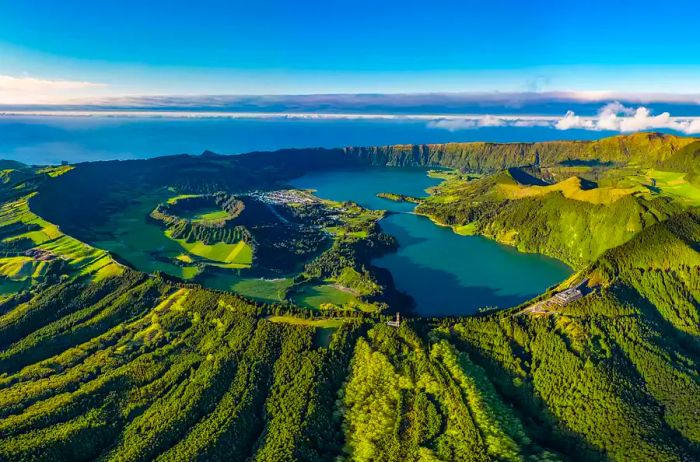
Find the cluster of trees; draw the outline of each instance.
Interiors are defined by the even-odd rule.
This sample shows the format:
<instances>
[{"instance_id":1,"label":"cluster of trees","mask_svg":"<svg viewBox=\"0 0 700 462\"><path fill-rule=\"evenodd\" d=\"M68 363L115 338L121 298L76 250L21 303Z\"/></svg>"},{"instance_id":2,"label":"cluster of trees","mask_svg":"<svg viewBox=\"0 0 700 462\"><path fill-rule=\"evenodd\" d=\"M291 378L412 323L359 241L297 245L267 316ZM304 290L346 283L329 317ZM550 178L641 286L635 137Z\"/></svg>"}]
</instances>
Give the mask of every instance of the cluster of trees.
<instances>
[{"instance_id":1,"label":"cluster of trees","mask_svg":"<svg viewBox=\"0 0 700 462\"><path fill-rule=\"evenodd\" d=\"M370 260L388 252L393 251L397 248L397 241L393 236L383 233L375 223L367 230L367 235L361 239L350 237L336 239L331 247L305 266L305 274L309 277L338 278L346 267L352 268L362 273L362 267L369 265Z\"/></svg>"},{"instance_id":2,"label":"cluster of trees","mask_svg":"<svg viewBox=\"0 0 700 462\"><path fill-rule=\"evenodd\" d=\"M675 328L693 335L700 335L700 254L697 249L700 238L700 214L696 211L677 215L667 221L651 227L640 233L623 246L609 250L591 267L595 278L607 281L618 281L639 295L629 295L650 308L646 312L657 313Z\"/></svg>"},{"instance_id":3,"label":"cluster of trees","mask_svg":"<svg viewBox=\"0 0 700 462\"><path fill-rule=\"evenodd\" d=\"M334 460L343 448L339 415L334 415L334 404L361 324L351 323L339 328L328 347L315 344L315 327L267 322L264 308L232 295L197 289L176 289L157 278L149 278L132 272L100 282L72 283L36 296L2 312L3 337L0 385L0 460L91 460L99 456L105 460L242 460L253 456L257 460ZM37 315L11 323L21 312Z\"/></svg>"},{"instance_id":4,"label":"cluster of trees","mask_svg":"<svg viewBox=\"0 0 700 462\"><path fill-rule=\"evenodd\" d=\"M700 305L700 256L694 246L700 231L697 216L691 213L677 216L643 231L628 243L605 253L587 272L600 285L599 290L568 306L560 312L541 317L504 313L466 319L450 327L462 340L461 346L473 355L492 378L497 391L540 428L534 436L539 443L584 460L599 460L606 457L616 460L691 460L698 457L700 438L696 404L693 397L700 389L700 346L697 340L697 322Z\"/></svg>"},{"instance_id":5,"label":"cluster of trees","mask_svg":"<svg viewBox=\"0 0 700 462\"><path fill-rule=\"evenodd\" d=\"M483 368L476 365L465 352L461 352L444 338L445 332L434 331L426 338L404 325L399 329L378 325L357 343L351 366L350 378L342 393L342 409L345 415L346 453L353 460L453 460L457 461L502 460L559 460L554 452L543 449L529 437L517 411L501 398Z\"/></svg>"}]
</instances>

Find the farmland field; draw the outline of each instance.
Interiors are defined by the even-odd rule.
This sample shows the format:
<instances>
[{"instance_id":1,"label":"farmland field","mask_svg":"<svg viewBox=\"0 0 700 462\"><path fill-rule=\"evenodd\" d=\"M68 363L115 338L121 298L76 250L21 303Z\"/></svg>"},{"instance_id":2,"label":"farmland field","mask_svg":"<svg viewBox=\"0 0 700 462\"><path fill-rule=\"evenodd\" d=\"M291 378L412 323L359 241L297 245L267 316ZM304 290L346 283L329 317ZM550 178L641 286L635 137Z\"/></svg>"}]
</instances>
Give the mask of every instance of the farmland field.
<instances>
[{"instance_id":1,"label":"farmland field","mask_svg":"<svg viewBox=\"0 0 700 462\"><path fill-rule=\"evenodd\" d=\"M176 242L191 254L215 262L226 264L226 267L233 268L246 268L251 266L253 254L250 246L244 242L240 241L234 244L228 244L223 242L219 242L209 245L199 241L194 242L190 242L180 239L172 239Z\"/></svg>"},{"instance_id":2,"label":"farmland field","mask_svg":"<svg viewBox=\"0 0 700 462\"><path fill-rule=\"evenodd\" d=\"M682 172L675 172L661 171L652 169L646 172L646 177L656 181L656 186L662 195L676 198L691 206L700 206L700 189L686 180L687 174Z\"/></svg>"}]
</instances>

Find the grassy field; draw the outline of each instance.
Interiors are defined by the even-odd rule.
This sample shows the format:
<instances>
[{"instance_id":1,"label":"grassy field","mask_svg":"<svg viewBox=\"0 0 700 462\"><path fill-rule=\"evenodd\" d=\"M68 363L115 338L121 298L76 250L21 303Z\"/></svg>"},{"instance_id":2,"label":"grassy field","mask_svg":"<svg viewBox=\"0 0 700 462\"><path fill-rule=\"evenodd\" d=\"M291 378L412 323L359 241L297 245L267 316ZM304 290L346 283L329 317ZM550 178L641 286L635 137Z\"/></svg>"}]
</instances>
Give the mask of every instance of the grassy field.
<instances>
[{"instance_id":1,"label":"grassy field","mask_svg":"<svg viewBox=\"0 0 700 462\"><path fill-rule=\"evenodd\" d=\"M368 234L367 230L349 231L344 227L340 226L336 226L330 227L325 228L326 231L338 237L349 237L353 238L362 239L367 238Z\"/></svg>"},{"instance_id":2,"label":"grassy field","mask_svg":"<svg viewBox=\"0 0 700 462\"><path fill-rule=\"evenodd\" d=\"M280 278L278 279L242 279L234 284L229 288L233 291L258 300L269 302L278 302L283 300L281 296L292 284L292 279L288 278Z\"/></svg>"},{"instance_id":3,"label":"grassy field","mask_svg":"<svg viewBox=\"0 0 700 462\"><path fill-rule=\"evenodd\" d=\"M221 242L211 245L207 245L200 241L192 242L174 239L183 248L191 254L215 262L220 263L225 265L215 265L224 268L247 268L251 266L253 253L251 247L242 240L234 244L229 244ZM166 236L168 235L166 230Z\"/></svg>"},{"instance_id":4,"label":"grassy field","mask_svg":"<svg viewBox=\"0 0 700 462\"><path fill-rule=\"evenodd\" d=\"M645 197L650 199L656 196L669 197L686 206L700 206L700 188L687 181L685 173L650 169L641 171L637 169L624 168L609 171L598 183L602 186L615 186L619 188L640 188L643 192Z\"/></svg>"},{"instance_id":5,"label":"grassy field","mask_svg":"<svg viewBox=\"0 0 700 462\"><path fill-rule=\"evenodd\" d=\"M700 206L700 188L693 185L685 179L686 175L685 173L652 170L647 170L645 179L648 184L652 182L648 180L655 180L655 187L661 195L671 197L680 201L690 206Z\"/></svg>"},{"instance_id":6,"label":"grassy field","mask_svg":"<svg viewBox=\"0 0 700 462\"><path fill-rule=\"evenodd\" d=\"M307 308L317 310L322 308L324 304L332 304L340 307L349 302L355 300L355 296L349 292L341 290L330 284L323 284L319 285L308 285L304 286L295 293L293 297L294 303Z\"/></svg>"},{"instance_id":7,"label":"grassy field","mask_svg":"<svg viewBox=\"0 0 700 462\"><path fill-rule=\"evenodd\" d=\"M93 228L96 239L92 242L96 247L103 248L112 252L123 258L138 269L149 273L159 271L178 277L185 277L182 267L173 263L169 263L166 259L174 259L183 253L183 248L177 243L165 236L161 227L147 219L148 215L157 204L167 199L172 194L164 190L148 193L140 193L137 199L133 201L129 192L129 197L125 198L127 205L119 208L109 215L108 219ZM115 202L121 201L121 197L114 197ZM163 257L157 259L153 256Z\"/></svg>"},{"instance_id":8,"label":"grassy field","mask_svg":"<svg viewBox=\"0 0 700 462\"><path fill-rule=\"evenodd\" d=\"M546 186L537 186L539 185L526 186L518 184L503 184L499 185L499 189L504 196L509 199L519 199L544 195L553 192L558 191L567 198L595 204L602 204L607 205L618 200L623 197L631 194L645 192L646 190L642 185L638 185L627 188L603 187L588 189L583 189L581 180L577 177L571 177L558 183Z\"/></svg>"},{"instance_id":9,"label":"grassy field","mask_svg":"<svg viewBox=\"0 0 700 462\"><path fill-rule=\"evenodd\" d=\"M296 325L301 325L319 328L338 328L346 321L341 318L317 319L307 319L286 315L284 316L271 316L267 318L270 322L291 324Z\"/></svg>"},{"instance_id":10,"label":"grassy field","mask_svg":"<svg viewBox=\"0 0 700 462\"><path fill-rule=\"evenodd\" d=\"M284 296L287 289L292 286L293 282L291 278L279 278L273 279L241 277L230 271L213 271L203 275L202 282L205 286L220 290L231 291L238 293L244 296L268 303L275 303L284 301Z\"/></svg>"},{"instance_id":11,"label":"grassy field","mask_svg":"<svg viewBox=\"0 0 700 462\"><path fill-rule=\"evenodd\" d=\"M5 278L0 278L0 296L13 295L23 289L27 287L27 281L16 281L11 279Z\"/></svg>"},{"instance_id":12,"label":"grassy field","mask_svg":"<svg viewBox=\"0 0 700 462\"><path fill-rule=\"evenodd\" d=\"M200 272L201 271L199 267L195 266L184 266L186 267L182 267L182 271L181 275L182 279L188 280L192 279L197 276Z\"/></svg>"},{"instance_id":13,"label":"grassy field","mask_svg":"<svg viewBox=\"0 0 700 462\"><path fill-rule=\"evenodd\" d=\"M454 232L460 235L466 236L470 236L476 234L477 230L476 224L474 223L470 223L468 224L454 227Z\"/></svg>"},{"instance_id":14,"label":"grassy field","mask_svg":"<svg viewBox=\"0 0 700 462\"><path fill-rule=\"evenodd\" d=\"M62 165L60 166L52 166L46 167L37 171L37 173L41 174L43 173L48 175L53 178L57 177L65 173L66 173L74 168L74 166L68 165Z\"/></svg>"},{"instance_id":15,"label":"grassy field","mask_svg":"<svg viewBox=\"0 0 700 462\"><path fill-rule=\"evenodd\" d=\"M30 257L24 256L19 256L13 257L0 258L0 275L4 276L13 280L20 281L30 277L39 276L41 273L41 266L45 266L46 262L37 261Z\"/></svg>"},{"instance_id":16,"label":"grassy field","mask_svg":"<svg viewBox=\"0 0 700 462\"><path fill-rule=\"evenodd\" d=\"M448 180L446 179L452 179L464 177L465 175L458 170L448 169L432 169L427 172L428 176L432 178ZM473 173L472 176L476 176Z\"/></svg>"},{"instance_id":17,"label":"grassy field","mask_svg":"<svg viewBox=\"0 0 700 462\"><path fill-rule=\"evenodd\" d=\"M190 264L194 262L193 258L188 254L186 253L182 253L184 254L181 254L176 257L175 258L179 261Z\"/></svg>"},{"instance_id":18,"label":"grassy field","mask_svg":"<svg viewBox=\"0 0 700 462\"><path fill-rule=\"evenodd\" d=\"M225 211L220 209L210 208L212 209L199 211L197 213L193 214L191 220L196 222L207 221L214 221L223 220L229 217L229 214Z\"/></svg>"},{"instance_id":19,"label":"grassy field","mask_svg":"<svg viewBox=\"0 0 700 462\"><path fill-rule=\"evenodd\" d=\"M225 211L218 207L214 206L207 206L191 210L178 212L178 215L182 218L194 222L215 221L227 219L230 215Z\"/></svg>"},{"instance_id":20,"label":"grassy field","mask_svg":"<svg viewBox=\"0 0 700 462\"><path fill-rule=\"evenodd\" d=\"M176 196L167 199L167 203L172 205L173 204L177 203L179 200L191 198L200 197L203 195L193 194L181 194ZM174 192L173 188L168 188L169 191Z\"/></svg>"}]
</instances>

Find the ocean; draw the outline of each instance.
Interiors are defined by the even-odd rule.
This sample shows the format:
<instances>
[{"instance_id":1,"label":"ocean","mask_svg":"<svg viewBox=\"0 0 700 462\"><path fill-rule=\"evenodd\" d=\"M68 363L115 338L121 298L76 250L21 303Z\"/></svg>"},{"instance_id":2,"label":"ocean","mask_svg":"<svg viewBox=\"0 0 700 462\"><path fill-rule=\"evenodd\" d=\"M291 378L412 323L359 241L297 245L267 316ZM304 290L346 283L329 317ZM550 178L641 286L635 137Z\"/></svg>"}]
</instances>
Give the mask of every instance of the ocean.
<instances>
[{"instance_id":1,"label":"ocean","mask_svg":"<svg viewBox=\"0 0 700 462\"><path fill-rule=\"evenodd\" d=\"M365 146L396 144L440 143L466 141L509 142L521 141L528 142L565 139L570 140L592 139L615 134L611 132L579 130L558 130L547 127L487 127L453 130L433 127L427 120L383 119L337 119L255 118L251 119L100 117L30 116L1 116L0 121L0 159L11 159L34 165L55 164L65 161L71 163L102 160L145 158L183 153L196 154L208 150L222 154L237 154L255 151L265 151L286 148Z\"/></svg>"}]
</instances>

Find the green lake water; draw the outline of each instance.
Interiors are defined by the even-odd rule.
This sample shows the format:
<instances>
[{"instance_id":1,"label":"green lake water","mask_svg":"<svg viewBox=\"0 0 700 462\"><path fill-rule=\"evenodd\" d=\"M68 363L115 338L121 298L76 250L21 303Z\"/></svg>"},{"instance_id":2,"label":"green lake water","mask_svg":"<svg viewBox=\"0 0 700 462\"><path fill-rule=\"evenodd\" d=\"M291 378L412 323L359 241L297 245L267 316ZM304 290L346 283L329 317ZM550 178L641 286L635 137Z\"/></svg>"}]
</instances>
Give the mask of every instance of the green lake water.
<instances>
[{"instance_id":1,"label":"green lake water","mask_svg":"<svg viewBox=\"0 0 700 462\"><path fill-rule=\"evenodd\" d=\"M381 228L398 239L399 251L374 260L373 264L388 269L392 274L397 288L413 297L417 314L426 316L466 315L475 313L482 307L511 307L535 296L570 275L572 270L560 261L540 255L523 253L480 236L459 236L450 229L433 224L429 219L411 213L414 204L396 202L375 197L378 192L391 192L414 196L426 196L425 189L437 184L441 181L428 177L424 169L390 169L340 170L311 174L292 181L294 187L315 189L319 197L335 200L352 200L365 207L397 212L380 221Z\"/></svg>"}]
</instances>

